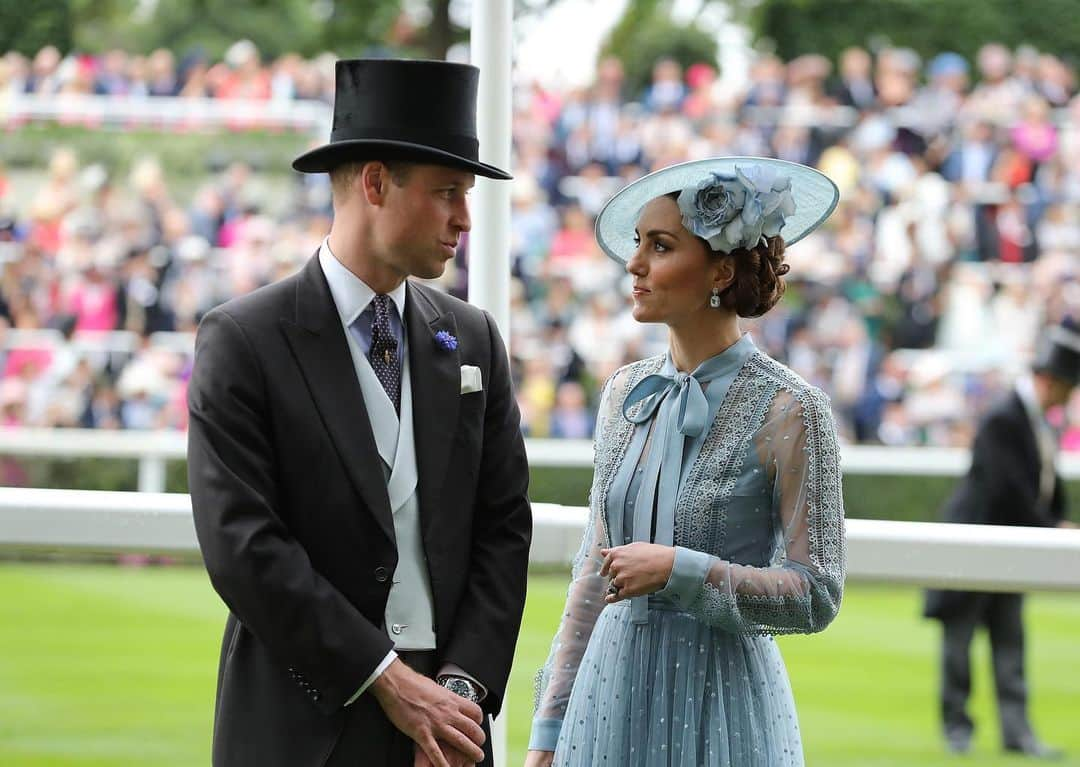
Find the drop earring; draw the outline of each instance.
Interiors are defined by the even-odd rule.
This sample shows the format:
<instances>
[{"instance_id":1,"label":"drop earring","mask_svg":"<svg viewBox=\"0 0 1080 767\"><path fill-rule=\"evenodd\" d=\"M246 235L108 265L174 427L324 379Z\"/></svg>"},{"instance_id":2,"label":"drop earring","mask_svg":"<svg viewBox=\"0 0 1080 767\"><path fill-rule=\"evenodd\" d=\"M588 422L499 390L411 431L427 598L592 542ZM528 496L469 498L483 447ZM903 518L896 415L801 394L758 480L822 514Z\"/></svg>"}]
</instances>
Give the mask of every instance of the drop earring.
<instances>
[{"instance_id":1,"label":"drop earring","mask_svg":"<svg viewBox=\"0 0 1080 767\"><path fill-rule=\"evenodd\" d=\"M712 290L712 294L710 298L709 303L710 307L716 309L720 308L721 304L720 297L720 292L719 288L714 286Z\"/></svg>"}]
</instances>

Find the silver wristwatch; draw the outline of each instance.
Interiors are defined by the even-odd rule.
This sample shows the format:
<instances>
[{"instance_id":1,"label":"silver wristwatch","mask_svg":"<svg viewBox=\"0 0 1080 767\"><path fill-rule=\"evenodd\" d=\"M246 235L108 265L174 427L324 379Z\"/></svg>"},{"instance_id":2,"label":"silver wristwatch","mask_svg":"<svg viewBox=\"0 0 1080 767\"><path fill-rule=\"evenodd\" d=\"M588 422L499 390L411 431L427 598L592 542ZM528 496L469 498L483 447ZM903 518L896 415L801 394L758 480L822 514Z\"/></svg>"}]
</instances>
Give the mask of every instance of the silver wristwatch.
<instances>
[{"instance_id":1,"label":"silver wristwatch","mask_svg":"<svg viewBox=\"0 0 1080 767\"><path fill-rule=\"evenodd\" d=\"M451 675L444 675L437 678L437 683L444 687L453 693L474 703L479 704L480 700L480 695L476 685L469 680L463 677Z\"/></svg>"}]
</instances>

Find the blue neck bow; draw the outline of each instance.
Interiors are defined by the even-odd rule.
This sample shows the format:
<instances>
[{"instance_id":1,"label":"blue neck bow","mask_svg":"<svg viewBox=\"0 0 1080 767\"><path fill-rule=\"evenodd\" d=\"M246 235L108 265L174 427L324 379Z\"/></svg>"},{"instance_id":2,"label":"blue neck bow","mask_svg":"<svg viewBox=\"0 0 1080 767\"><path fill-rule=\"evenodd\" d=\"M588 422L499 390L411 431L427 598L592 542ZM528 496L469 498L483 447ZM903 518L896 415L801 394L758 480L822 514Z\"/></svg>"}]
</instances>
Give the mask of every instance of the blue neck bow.
<instances>
[{"instance_id":1,"label":"blue neck bow","mask_svg":"<svg viewBox=\"0 0 1080 767\"><path fill-rule=\"evenodd\" d=\"M675 506L679 488L686 440L700 437L706 429L709 413L709 403L702 385L738 370L755 347L747 335L723 352L705 361L690 374L676 370L670 356L658 373L647 376L636 384L627 395L623 404L623 417L635 424L643 424L655 418L648 454L633 509L633 540L672 546L674 542L674 526ZM631 622L642 624L647 622L648 596L631 598ZM653 531L653 509L656 513L655 535ZM631 410L640 403L637 414L631 414Z\"/></svg>"}]
</instances>

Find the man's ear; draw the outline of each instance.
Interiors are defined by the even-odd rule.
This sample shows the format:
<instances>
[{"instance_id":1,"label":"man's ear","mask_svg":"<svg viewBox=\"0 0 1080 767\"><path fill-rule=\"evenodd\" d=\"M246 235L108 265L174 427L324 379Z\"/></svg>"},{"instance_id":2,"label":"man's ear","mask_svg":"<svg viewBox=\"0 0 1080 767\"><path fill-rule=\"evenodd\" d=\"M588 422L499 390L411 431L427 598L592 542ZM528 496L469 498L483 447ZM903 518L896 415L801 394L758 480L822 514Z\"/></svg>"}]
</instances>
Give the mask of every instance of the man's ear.
<instances>
[{"instance_id":1,"label":"man's ear","mask_svg":"<svg viewBox=\"0 0 1080 767\"><path fill-rule=\"evenodd\" d=\"M382 162L372 161L364 164L357 178L357 182L366 201L371 205L380 206L384 203L386 194L391 181L389 169Z\"/></svg>"}]
</instances>

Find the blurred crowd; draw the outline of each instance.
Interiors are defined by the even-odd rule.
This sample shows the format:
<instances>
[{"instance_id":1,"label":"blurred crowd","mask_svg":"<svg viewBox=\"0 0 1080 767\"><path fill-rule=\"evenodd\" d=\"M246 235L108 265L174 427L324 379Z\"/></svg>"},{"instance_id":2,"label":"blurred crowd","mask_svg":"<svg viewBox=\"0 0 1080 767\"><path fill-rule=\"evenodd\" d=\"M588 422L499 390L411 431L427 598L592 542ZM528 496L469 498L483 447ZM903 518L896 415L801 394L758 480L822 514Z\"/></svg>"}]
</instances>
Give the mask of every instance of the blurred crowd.
<instances>
[{"instance_id":1,"label":"blurred crowd","mask_svg":"<svg viewBox=\"0 0 1080 767\"><path fill-rule=\"evenodd\" d=\"M173 51L161 47L144 56L116 48L100 55L64 55L54 46L45 46L31 59L17 52L9 52L0 59L0 100L13 93L45 95L86 94L135 98L162 97L270 100L313 100L332 101L335 57L328 53L309 60L291 52L265 63L256 45L249 40L240 40L229 47L221 61L213 61L202 50L194 49L178 57Z\"/></svg>"},{"instance_id":2,"label":"blurred crowd","mask_svg":"<svg viewBox=\"0 0 1080 767\"><path fill-rule=\"evenodd\" d=\"M786 62L761 54L741 88L725 83L711 65L657 61L647 88L634 92L616 59L601 60L589 88L553 89L518 81L515 91L511 343L524 431L530 436L590 437L599 389L616 366L666 349L663 327L639 325L630 317L628 279L594 244L592 220L610 194L631 179L667 164L714 155L767 155L814 165L836 180L842 200L828 224L790 250L787 295L765 318L745 323L760 347L830 393L844 440L892 445L967 445L977 412L1024 368L1043 326L1080 312L1080 107L1075 70L1055 56L988 43L972 62L948 51L924 61L910 49L846 50L837 63L813 54ZM0 416L5 424L182 429L190 352L166 339L193 330L202 314L217 303L295 271L314 251L330 224L327 178L292 176L268 206L264 178L239 163L205 180L184 200L154 160L141 161L123 178L67 150L56 151L35 194L16 211L13 190L0 167L0 325L8 326L0 385ZM50 53L43 65L6 57L0 87L61 88L79 73L92 92L181 94L228 97L227 75L244 69L244 93L326 99L327 63L284 56L267 67L249 44L246 71L236 54L222 63L175 64L168 51L141 58L113 52L89 64ZM1080 448L1079 399L1056 416L1064 448ZM446 290L464 294L468 240L442 282ZM117 329L137 340L118 353L86 340ZM70 343L31 341L42 327Z\"/></svg>"}]
</instances>

